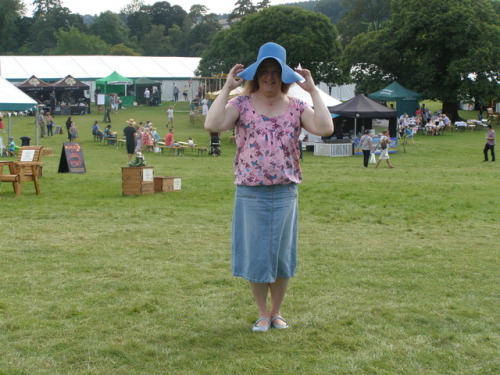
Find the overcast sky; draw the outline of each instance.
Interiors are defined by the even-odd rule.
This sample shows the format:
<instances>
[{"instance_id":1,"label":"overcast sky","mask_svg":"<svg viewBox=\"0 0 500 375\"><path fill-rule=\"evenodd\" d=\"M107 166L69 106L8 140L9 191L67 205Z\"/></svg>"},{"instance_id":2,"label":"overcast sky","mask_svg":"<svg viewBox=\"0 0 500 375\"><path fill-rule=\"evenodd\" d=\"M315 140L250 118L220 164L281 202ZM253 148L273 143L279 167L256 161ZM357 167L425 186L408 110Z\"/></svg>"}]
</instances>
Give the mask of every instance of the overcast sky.
<instances>
[{"instance_id":1,"label":"overcast sky","mask_svg":"<svg viewBox=\"0 0 500 375\"><path fill-rule=\"evenodd\" d=\"M125 6L132 2L129 0L61 0L62 6L69 8L72 13L77 13L82 15L86 14L95 15L108 10L117 13ZM172 5L179 5L187 12L189 12L190 7L195 4L200 4L205 6L209 9L209 13L214 13L219 14L230 13L235 7L236 0L166 0ZM271 5L278 5L288 3L298 2L301 0L270 0ZM31 5L33 0L23 0L27 7L28 11L28 16L32 14L33 7ZM144 0L144 4L151 5L162 0ZM257 4L259 0L253 0L253 4Z\"/></svg>"}]
</instances>

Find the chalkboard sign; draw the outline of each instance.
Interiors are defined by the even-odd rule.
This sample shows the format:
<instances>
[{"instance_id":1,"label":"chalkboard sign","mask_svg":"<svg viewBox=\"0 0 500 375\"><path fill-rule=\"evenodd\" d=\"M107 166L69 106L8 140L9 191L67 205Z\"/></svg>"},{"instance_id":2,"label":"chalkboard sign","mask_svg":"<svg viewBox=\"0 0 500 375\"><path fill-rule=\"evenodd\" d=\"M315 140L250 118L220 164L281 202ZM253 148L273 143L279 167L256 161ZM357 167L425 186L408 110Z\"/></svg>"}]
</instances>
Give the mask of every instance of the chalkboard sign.
<instances>
[{"instance_id":1,"label":"chalkboard sign","mask_svg":"<svg viewBox=\"0 0 500 375\"><path fill-rule=\"evenodd\" d=\"M62 149L58 173L86 173L86 169L83 154L80 143L64 143Z\"/></svg>"}]
</instances>

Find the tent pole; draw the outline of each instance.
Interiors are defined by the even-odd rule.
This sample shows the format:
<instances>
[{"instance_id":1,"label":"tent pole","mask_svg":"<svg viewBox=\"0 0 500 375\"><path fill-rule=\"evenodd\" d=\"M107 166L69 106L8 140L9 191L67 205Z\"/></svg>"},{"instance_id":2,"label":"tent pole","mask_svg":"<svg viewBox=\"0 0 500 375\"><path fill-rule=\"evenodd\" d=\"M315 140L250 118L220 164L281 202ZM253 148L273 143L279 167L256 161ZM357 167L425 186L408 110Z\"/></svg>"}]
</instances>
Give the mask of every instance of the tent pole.
<instances>
[{"instance_id":1,"label":"tent pole","mask_svg":"<svg viewBox=\"0 0 500 375\"><path fill-rule=\"evenodd\" d=\"M38 128L38 120L39 112L39 108L37 105L36 109L35 118L35 145L39 146L38 145L38 137L39 133Z\"/></svg>"},{"instance_id":2,"label":"tent pole","mask_svg":"<svg viewBox=\"0 0 500 375\"><path fill-rule=\"evenodd\" d=\"M12 113L10 111L8 114L8 138L11 138L12 137L11 133L12 135L11 126L11 117Z\"/></svg>"}]
</instances>

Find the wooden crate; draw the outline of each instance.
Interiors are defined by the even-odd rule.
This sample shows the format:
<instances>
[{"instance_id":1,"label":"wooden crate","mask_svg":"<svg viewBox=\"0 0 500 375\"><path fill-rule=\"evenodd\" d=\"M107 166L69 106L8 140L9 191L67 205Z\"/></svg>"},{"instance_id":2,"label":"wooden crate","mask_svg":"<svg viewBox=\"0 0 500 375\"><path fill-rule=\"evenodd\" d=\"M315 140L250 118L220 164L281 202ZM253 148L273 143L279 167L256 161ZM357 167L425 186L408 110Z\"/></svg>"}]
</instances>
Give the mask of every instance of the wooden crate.
<instances>
[{"instance_id":1,"label":"wooden crate","mask_svg":"<svg viewBox=\"0 0 500 375\"><path fill-rule=\"evenodd\" d=\"M135 195L152 194L155 192L154 185L154 171L153 167L149 166L145 166L143 167L122 167L122 191L123 195Z\"/></svg>"},{"instance_id":2,"label":"wooden crate","mask_svg":"<svg viewBox=\"0 0 500 375\"><path fill-rule=\"evenodd\" d=\"M157 176L159 177L154 177L154 191L157 192L173 192L171 191L177 192L181 191L181 177L169 176Z\"/></svg>"}]
</instances>

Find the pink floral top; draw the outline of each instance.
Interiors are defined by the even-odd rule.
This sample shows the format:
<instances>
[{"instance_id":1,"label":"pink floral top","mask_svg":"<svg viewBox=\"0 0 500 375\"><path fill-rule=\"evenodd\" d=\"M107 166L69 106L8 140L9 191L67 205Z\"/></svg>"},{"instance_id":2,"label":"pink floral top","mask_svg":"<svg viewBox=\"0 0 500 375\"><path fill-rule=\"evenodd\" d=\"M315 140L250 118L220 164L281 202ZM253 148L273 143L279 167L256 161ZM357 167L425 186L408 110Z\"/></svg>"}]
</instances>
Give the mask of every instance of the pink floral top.
<instances>
[{"instance_id":1,"label":"pink floral top","mask_svg":"<svg viewBox=\"0 0 500 375\"><path fill-rule=\"evenodd\" d=\"M307 103L295 98L290 98L289 106L285 113L277 117L269 118L255 112L250 96L239 96L228 101L238 109L240 116L235 128L237 150L234 162L235 184L250 186L299 183L303 180L299 162L300 152L298 145L298 139L301 132L301 126L300 117L305 109L309 107Z\"/></svg>"}]
</instances>

